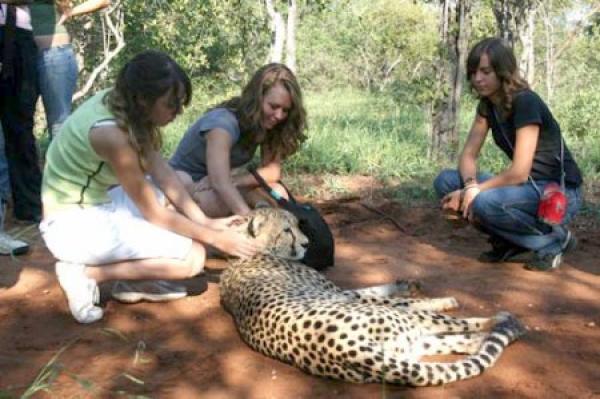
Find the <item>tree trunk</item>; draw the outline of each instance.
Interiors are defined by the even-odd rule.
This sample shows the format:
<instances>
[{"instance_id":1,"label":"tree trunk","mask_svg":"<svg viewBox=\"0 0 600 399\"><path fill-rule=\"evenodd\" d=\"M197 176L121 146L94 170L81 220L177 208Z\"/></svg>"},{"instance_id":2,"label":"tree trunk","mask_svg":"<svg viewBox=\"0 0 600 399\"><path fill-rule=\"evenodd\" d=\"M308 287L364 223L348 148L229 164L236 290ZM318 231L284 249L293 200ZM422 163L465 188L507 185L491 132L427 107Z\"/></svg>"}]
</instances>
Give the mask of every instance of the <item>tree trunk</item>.
<instances>
[{"instance_id":1,"label":"tree trunk","mask_svg":"<svg viewBox=\"0 0 600 399\"><path fill-rule=\"evenodd\" d=\"M535 25L535 18L536 10L539 4L539 0L495 0L493 4L493 11L495 16L500 37L504 38L513 49L518 41L522 47L519 59L519 68L523 76L530 83L534 83L535 63L534 43Z\"/></svg>"},{"instance_id":2,"label":"tree trunk","mask_svg":"<svg viewBox=\"0 0 600 399\"><path fill-rule=\"evenodd\" d=\"M286 45L286 65L296 74L296 35L297 13L297 4L296 0L288 0L287 30Z\"/></svg>"},{"instance_id":3,"label":"tree trunk","mask_svg":"<svg viewBox=\"0 0 600 399\"><path fill-rule=\"evenodd\" d=\"M552 15L551 13L553 0L549 0L542 8L542 14L544 22L545 44L545 75L546 97L548 102L551 102L554 92L554 71L555 67L554 58L554 27L552 23Z\"/></svg>"},{"instance_id":4,"label":"tree trunk","mask_svg":"<svg viewBox=\"0 0 600 399\"><path fill-rule=\"evenodd\" d=\"M514 47L514 35L513 30L511 26L511 22L513 18L512 8L510 6L510 0L495 0L493 4L493 12L496 19L499 36L505 40L511 47Z\"/></svg>"},{"instance_id":5,"label":"tree trunk","mask_svg":"<svg viewBox=\"0 0 600 399\"><path fill-rule=\"evenodd\" d=\"M282 15L276 11L273 4L273 0L265 0L267 12L271 20L271 33L272 31L271 49L268 62L281 62L283 57L283 50L286 32L285 25Z\"/></svg>"},{"instance_id":6,"label":"tree trunk","mask_svg":"<svg viewBox=\"0 0 600 399\"><path fill-rule=\"evenodd\" d=\"M452 160L456 159L458 151L458 145L460 110L460 97L462 93L462 85L465 75L465 63L467 52L467 45L470 32L470 16L471 0L444 0L440 2L441 10L439 55L439 60L436 73L437 77L437 85L436 92L440 94L432 103L431 112L431 124L429 156L435 158L445 156Z\"/></svg>"},{"instance_id":7,"label":"tree trunk","mask_svg":"<svg viewBox=\"0 0 600 399\"><path fill-rule=\"evenodd\" d=\"M522 0L515 3L514 8L514 20L516 33L516 38L521 45L521 54L519 60L519 67L523 77L531 84L534 84L535 62L534 44L535 24L535 17L539 3L539 0Z\"/></svg>"}]
</instances>

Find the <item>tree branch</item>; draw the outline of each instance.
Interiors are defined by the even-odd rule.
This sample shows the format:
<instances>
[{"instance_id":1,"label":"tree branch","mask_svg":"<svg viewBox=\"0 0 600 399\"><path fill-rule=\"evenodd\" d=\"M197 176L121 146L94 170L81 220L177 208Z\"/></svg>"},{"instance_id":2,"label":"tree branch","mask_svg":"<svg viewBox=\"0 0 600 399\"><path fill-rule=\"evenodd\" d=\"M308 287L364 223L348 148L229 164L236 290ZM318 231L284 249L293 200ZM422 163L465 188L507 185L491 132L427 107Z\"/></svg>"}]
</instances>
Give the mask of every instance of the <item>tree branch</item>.
<instances>
[{"instance_id":1,"label":"tree branch","mask_svg":"<svg viewBox=\"0 0 600 399\"><path fill-rule=\"evenodd\" d=\"M103 15L104 59L100 65L99 65L92 71L83 87L73 95L73 101L74 101L86 95L94 84L99 74L105 70L111 62L125 46L124 34L122 29L124 25L122 8L121 7L121 1L115 1L113 4ZM115 38L116 44L114 48L110 49L111 36ZM112 14L115 14L116 24L112 18ZM106 27L108 28L108 32L106 31Z\"/></svg>"}]
</instances>

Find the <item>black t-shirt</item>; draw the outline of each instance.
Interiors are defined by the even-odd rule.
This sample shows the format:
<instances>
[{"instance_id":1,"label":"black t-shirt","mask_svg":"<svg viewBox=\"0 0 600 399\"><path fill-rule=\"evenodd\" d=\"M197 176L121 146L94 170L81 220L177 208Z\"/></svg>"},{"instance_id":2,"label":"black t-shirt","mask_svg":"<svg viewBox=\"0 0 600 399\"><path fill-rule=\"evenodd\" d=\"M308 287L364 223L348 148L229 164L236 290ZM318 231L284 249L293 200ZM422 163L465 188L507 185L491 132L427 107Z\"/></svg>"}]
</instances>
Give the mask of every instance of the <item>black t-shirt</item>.
<instances>
[{"instance_id":1,"label":"black t-shirt","mask_svg":"<svg viewBox=\"0 0 600 399\"><path fill-rule=\"evenodd\" d=\"M476 110L478 114L486 118L491 129L494 141L507 156L512 160L516 139L516 129L533 124L540 126L540 131L530 176L535 180L549 180L560 182L561 170L560 154L562 137L560 127L547 106L537 94L529 89L514 94L511 113L506 119L502 120L502 113L497 106L494 111L493 104L487 99L481 99ZM564 149L565 184L569 186L579 186L582 182L581 173L565 142Z\"/></svg>"}]
</instances>

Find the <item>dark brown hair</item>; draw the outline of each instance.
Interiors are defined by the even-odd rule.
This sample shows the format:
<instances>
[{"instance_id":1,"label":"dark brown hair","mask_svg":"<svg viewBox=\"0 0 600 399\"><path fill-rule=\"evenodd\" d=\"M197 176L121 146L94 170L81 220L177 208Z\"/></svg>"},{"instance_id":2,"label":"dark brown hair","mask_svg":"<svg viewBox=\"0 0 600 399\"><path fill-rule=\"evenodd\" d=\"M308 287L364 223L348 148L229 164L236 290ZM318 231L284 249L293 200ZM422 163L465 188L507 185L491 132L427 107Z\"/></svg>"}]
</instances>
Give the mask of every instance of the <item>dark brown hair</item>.
<instances>
[{"instance_id":1,"label":"dark brown hair","mask_svg":"<svg viewBox=\"0 0 600 399\"><path fill-rule=\"evenodd\" d=\"M149 114L152 107L160 97L170 92L179 107L189 104L192 94L191 83L187 75L177 63L168 55L159 51L150 50L139 53L119 70L114 88L107 95L104 100L108 107L115 117L120 128L128 132L129 142L140 156L140 160L143 164L145 154L150 150L159 150L162 146L162 134L160 128L152 123ZM181 101L177 98L179 86L184 88L184 97Z\"/></svg>"},{"instance_id":2,"label":"dark brown hair","mask_svg":"<svg viewBox=\"0 0 600 399\"><path fill-rule=\"evenodd\" d=\"M216 106L230 109L235 113L240 125L242 145L247 148L260 144L274 157L284 159L296 152L301 144L306 138L303 131L307 128L306 119L306 112L303 104L302 93L296 78L293 73L287 66L277 63L270 63L258 69L242 91L241 96L232 98ZM290 96L292 104L285 121L269 131L265 131L261 123L262 119L262 108L263 100L268 91L277 84L281 84L286 89Z\"/></svg>"},{"instance_id":3,"label":"dark brown hair","mask_svg":"<svg viewBox=\"0 0 600 399\"><path fill-rule=\"evenodd\" d=\"M471 78L477 70L481 58L484 54L488 56L489 62L501 84L501 95L502 107L506 113L510 113L512 108L512 101L514 94L525 89L529 88L527 81L521 77L513 50L500 38L491 37L482 40L475 45L471 50L466 60L467 77L473 90L473 86Z\"/></svg>"}]
</instances>

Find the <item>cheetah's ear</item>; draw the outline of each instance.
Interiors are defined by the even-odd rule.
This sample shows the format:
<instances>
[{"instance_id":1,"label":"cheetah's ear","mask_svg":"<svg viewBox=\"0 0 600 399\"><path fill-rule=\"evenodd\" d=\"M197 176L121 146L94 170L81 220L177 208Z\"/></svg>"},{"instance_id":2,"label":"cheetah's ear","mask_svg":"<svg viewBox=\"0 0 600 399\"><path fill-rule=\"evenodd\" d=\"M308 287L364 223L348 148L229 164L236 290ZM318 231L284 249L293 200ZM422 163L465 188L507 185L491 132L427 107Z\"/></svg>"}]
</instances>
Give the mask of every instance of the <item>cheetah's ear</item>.
<instances>
[{"instance_id":1,"label":"cheetah's ear","mask_svg":"<svg viewBox=\"0 0 600 399\"><path fill-rule=\"evenodd\" d=\"M248 227L247 231L250 237L255 238L256 238L260 229L264 223L264 216L263 218L261 214L256 214L251 217L251 218L248 224Z\"/></svg>"}]
</instances>

